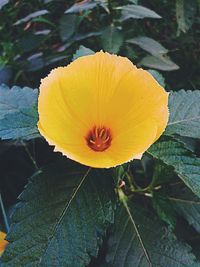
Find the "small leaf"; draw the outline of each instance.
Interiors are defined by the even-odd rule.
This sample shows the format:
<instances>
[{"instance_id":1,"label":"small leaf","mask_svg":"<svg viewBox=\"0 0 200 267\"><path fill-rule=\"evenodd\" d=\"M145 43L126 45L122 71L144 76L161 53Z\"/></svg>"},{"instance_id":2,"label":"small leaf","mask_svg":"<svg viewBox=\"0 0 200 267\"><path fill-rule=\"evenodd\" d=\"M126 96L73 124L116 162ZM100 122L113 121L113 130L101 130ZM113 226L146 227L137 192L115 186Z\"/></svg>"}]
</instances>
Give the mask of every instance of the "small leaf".
<instances>
[{"instance_id":1,"label":"small leaf","mask_svg":"<svg viewBox=\"0 0 200 267\"><path fill-rule=\"evenodd\" d=\"M22 23L28 22L30 20L39 16L41 16L49 13L49 11L47 10L41 10L34 12L19 20L14 23L13 25L18 25Z\"/></svg>"},{"instance_id":2,"label":"small leaf","mask_svg":"<svg viewBox=\"0 0 200 267\"><path fill-rule=\"evenodd\" d=\"M137 45L146 51L155 56L159 56L160 55L165 54L169 51L158 42L151 38L144 36L140 36L138 37L137 37L127 40L128 43L135 44Z\"/></svg>"},{"instance_id":3,"label":"small leaf","mask_svg":"<svg viewBox=\"0 0 200 267\"><path fill-rule=\"evenodd\" d=\"M19 138L27 140L38 137L40 136L36 126L38 119L38 115L36 105L37 107L38 90L34 90L30 88L26 87L22 88L15 86L10 89L6 86L1 85L0 88L0 139L17 139Z\"/></svg>"},{"instance_id":4,"label":"small leaf","mask_svg":"<svg viewBox=\"0 0 200 267\"><path fill-rule=\"evenodd\" d=\"M86 39L92 37L101 35L101 31L97 32L80 33L76 34L73 38L73 41L78 41Z\"/></svg>"},{"instance_id":5,"label":"small leaf","mask_svg":"<svg viewBox=\"0 0 200 267\"><path fill-rule=\"evenodd\" d=\"M127 5L125 6L119 7L116 9L120 9L122 10L121 17L121 21L124 21L131 18L135 19L152 18L160 19L162 17L152 10L140 5Z\"/></svg>"},{"instance_id":6,"label":"small leaf","mask_svg":"<svg viewBox=\"0 0 200 267\"><path fill-rule=\"evenodd\" d=\"M138 0L129 0L129 2L134 4L138 4Z\"/></svg>"},{"instance_id":7,"label":"small leaf","mask_svg":"<svg viewBox=\"0 0 200 267\"><path fill-rule=\"evenodd\" d=\"M167 165L172 166L175 172L183 181L196 195L200 197L200 159L194 156L191 151L186 149L183 144L175 141L161 141L161 142L154 143L148 151L149 155L150 154L155 158L161 161Z\"/></svg>"},{"instance_id":8,"label":"small leaf","mask_svg":"<svg viewBox=\"0 0 200 267\"><path fill-rule=\"evenodd\" d=\"M30 180L24 191L19 198L19 202L12 218L11 230L7 237L9 244L2 258L2 263L1 267L14 266L57 266L61 267L70 266L88 266L91 257L96 257L104 235L107 228L113 221L114 213L114 192L111 179L103 172L96 170L91 170L87 167L82 166L65 159L46 167L34 175Z\"/></svg>"},{"instance_id":9,"label":"small leaf","mask_svg":"<svg viewBox=\"0 0 200 267\"><path fill-rule=\"evenodd\" d=\"M190 29L193 23L195 14L197 9L197 5L196 0L189 0L191 1L185 0L176 0L176 17L178 25L178 34L179 36L181 31L185 33Z\"/></svg>"},{"instance_id":10,"label":"small leaf","mask_svg":"<svg viewBox=\"0 0 200 267\"><path fill-rule=\"evenodd\" d=\"M47 35L52 31L48 29L45 30L37 31L34 32L35 35Z\"/></svg>"},{"instance_id":11,"label":"small leaf","mask_svg":"<svg viewBox=\"0 0 200 267\"><path fill-rule=\"evenodd\" d=\"M73 13L79 13L85 11L90 10L94 8L98 5L98 1L82 1L84 2L76 3L64 12L66 13L64 14Z\"/></svg>"},{"instance_id":12,"label":"small leaf","mask_svg":"<svg viewBox=\"0 0 200 267\"><path fill-rule=\"evenodd\" d=\"M39 53L37 53L32 55L27 58L27 68L26 70L31 72L34 71L38 70L43 68L45 64L44 62L43 53L41 52Z\"/></svg>"},{"instance_id":13,"label":"small leaf","mask_svg":"<svg viewBox=\"0 0 200 267\"><path fill-rule=\"evenodd\" d=\"M83 56L90 55L94 54L95 52L92 50L81 45L74 55L73 56L73 61L78 58Z\"/></svg>"},{"instance_id":14,"label":"small leaf","mask_svg":"<svg viewBox=\"0 0 200 267\"><path fill-rule=\"evenodd\" d=\"M191 252L190 246L179 241L176 238L169 228L163 226L158 220L158 219L148 212L144 210L142 206L129 202L127 209L124 207L119 208L115 217L115 222L114 231L108 243L108 253L106 259L109 264L108 266L121 267L149 267L151 266L156 267L160 266L165 267L182 267L193 263L194 256Z\"/></svg>"},{"instance_id":15,"label":"small leaf","mask_svg":"<svg viewBox=\"0 0 200 267\"><path fill-rule=\"evenodd\" d=\"M1 0L0 3L0 9L1 11L2 7L6 5L7 3L8 5L9 0Z\"/></svg>"},{"instance_id":16,"label":"small leaf","mask_svg":"<svg viewBox=\"0 0 200 267\"><path fill-rule=\"evenodd\" d=\"M109 13L108 6L108 1L106 0L90 0L86 1L83 1L76 3L64 12L66 13L64 14L73 13L81 13L85 11L91 10L97 7L97 6L101 6L105 11Z\"/></svg>"},{"instance_id":17,"label":"small leaf","mask_svg":"<svg viewBox=\"0 0 200 267\"><path fill-rule=\"evenodd\" d=\"M155 70L151 69L148 70L148 71L157 81L162 87L165 87L166 86L165 79L162 74Z\"/></svg>"},{"instance_id":18,"label":"small leaf","mask_svg":"<svg viewBox=\"0 0 200 267\"><path fill-rule=\"evenodd\" d=\"M121 46L122 46L123 42L123 36L120 30L115 27L114 25L109 25L103 32L101 38L102 48L103 46L104 51L106 51L110 53L115 53L116 55L119 51Z\"/></svg>"},{"instance_id":19,"label":"small leaf","mask_svg":"<svg viewBox=\"0 0 200 267\"><path fill-rule=\"evenodd\" d=\"M174 63L169 57L165 55L166 56L161 56L157 57L153 56L147 56L142 59L139 63L139 64L150 68L154 68L160 70L167 71L171 71L179 69L179 66Z\"/></svg>"},{"instance_id":20,"label":"small leaf","mask_svg":"<svg viewBox=\"0 0 200 267\"><path fill-rule=\"evenodd\" d=\"M60 36L62 40L63 41L65 41L71 38L69 37L73 37L72 36L76 31L81 21L81 18L74 14L68 14L63 16L62 16L59 22L59 30Z\"/></svg>"},{"instance_id":21,"label":"small leaf","mask_svg":"<svg viewBox=\"0 0 200 267\"><path fill-rule=\"evenodd\" d=\"M51 56L45 58L45 66L47 66L59 61L65 60L68 58L66 57L68 56L64 55L55 54Z\"/></svg>"},{"instance_id":22,"label":"small leaf","mask_svg":"<svg viewBox=\"0 0 200 267\"><path fill-rule=\"evenodd\" d=\"M169 106L170 116L168 125L165 132L166 135L173 135L178 134L178 135L190 137L195 138L200 138L200 104L199 106L200 100L200 91L197 90L193 91L187 91L181 90L177 92L171 92L169 96Z\"/></svg>"}]
</instances>

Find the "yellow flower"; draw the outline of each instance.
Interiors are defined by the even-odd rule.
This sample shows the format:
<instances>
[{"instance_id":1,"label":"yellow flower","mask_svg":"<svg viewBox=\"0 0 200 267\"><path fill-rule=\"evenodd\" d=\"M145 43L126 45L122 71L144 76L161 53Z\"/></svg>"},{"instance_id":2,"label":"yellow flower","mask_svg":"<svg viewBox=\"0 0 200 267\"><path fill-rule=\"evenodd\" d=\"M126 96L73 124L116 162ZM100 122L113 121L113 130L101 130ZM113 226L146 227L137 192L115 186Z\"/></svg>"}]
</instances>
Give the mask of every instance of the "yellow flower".
<instances>
[{"instance_id":1,"label":"yellow flower","mask_svg":"<svg viewBox=\"0 0 200 267\"><path fill-rule=\"evenodd\" d=\"M158 139L163 132L167 124L168 118L168 94L147 71L137 68L126 58L102 52L96 54L79 58L66 67L60 67L51 71L49 75L41 81L40 91L38 103L39 117L38 127L40 132L50 144L55 146L55 151L59 151L68 157L85 165L98 168L111 167L127 162L133 159L140 158L145 151Z\"/></svg>"},{"instance_id":2,"label":"yellow flower","mask_svg":"<svg viewBox=\"0 0 200 267\"><path fill-rule=\"evenodd\" d=\"M8 243L5 239L6 234L0 231L0 257L2 255L4 251L6 246Z\"/></svg>"}]
</instances>

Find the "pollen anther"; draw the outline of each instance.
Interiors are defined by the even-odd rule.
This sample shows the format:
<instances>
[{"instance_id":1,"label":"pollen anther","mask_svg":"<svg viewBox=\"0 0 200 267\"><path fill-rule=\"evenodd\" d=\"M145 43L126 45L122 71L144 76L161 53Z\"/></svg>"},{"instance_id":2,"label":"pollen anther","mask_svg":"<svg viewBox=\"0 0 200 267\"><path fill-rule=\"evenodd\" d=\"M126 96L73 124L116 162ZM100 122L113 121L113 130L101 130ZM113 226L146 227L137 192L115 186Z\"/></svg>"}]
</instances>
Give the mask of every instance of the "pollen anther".
<instances>
[{"instance_id":1,"label":"pollen anther","mask_svg":"<svg viewBox=\"0 0 200 267\"><path fill-rule=\"evenodd\" d=\"M94 126L88 133L86 137L87 145L93 150L99 152L105 151L111 144L112 138L110 129L105 127L100 127Z\"/></svg>"}]
</instances>

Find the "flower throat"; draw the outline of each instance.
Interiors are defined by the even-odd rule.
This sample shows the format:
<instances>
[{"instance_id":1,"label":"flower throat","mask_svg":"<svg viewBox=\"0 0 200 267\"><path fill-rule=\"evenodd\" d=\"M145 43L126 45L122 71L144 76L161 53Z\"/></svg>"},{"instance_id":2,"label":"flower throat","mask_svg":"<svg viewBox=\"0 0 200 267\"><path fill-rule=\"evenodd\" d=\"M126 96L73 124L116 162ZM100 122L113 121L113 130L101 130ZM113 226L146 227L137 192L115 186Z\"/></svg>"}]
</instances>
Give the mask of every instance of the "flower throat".
<instances>
[{"instance_id":1,"label":"flower throat","mask_svg":"<svg viewBox=\"0 0 200 267\"><path fill-rule=\"evenodd\" d=\"M104 127L100 127L94 126L88 133L86 137L87 145L93 150L97 152L101 152L106 150L107 149L108 149L111 144L112 138L111 134L110 129L103 126Z\"/></svg>"}]
</instances>

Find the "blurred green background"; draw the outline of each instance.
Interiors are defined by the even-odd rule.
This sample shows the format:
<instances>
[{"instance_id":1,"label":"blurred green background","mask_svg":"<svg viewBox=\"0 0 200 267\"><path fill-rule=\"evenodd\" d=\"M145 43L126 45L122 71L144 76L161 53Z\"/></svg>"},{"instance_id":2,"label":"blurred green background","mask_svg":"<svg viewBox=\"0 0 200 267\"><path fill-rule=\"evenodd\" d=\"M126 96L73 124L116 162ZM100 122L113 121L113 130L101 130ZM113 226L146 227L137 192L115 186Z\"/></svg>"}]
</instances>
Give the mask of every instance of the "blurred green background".
<instances>
[{"instance_id":1,"label":"blurred green background","mask_svg":"<svg viewBox=\"0 0 200 267\"><path fill-rule=\"evenodd\" d=\"M2 82L33 87L38 87L41 77L43 77L54 67L67 64L72 60L72 56L81 45L95 51L104 50L126 56L139 66L160 70L166 79L167 89L176 90L181 88L194 90L198 88L200 81L198 73L200 63L199 59L200 49L199 4L198 0L179 0L175 1L165 0L150 0L92 1L81 1L78 5L74 5L76 1L47 0L19 1L8 1L2 0L0 6L0 77ZM152 38L153 40L145 39L145 37Z\"/></svg>"}]
</instances>

